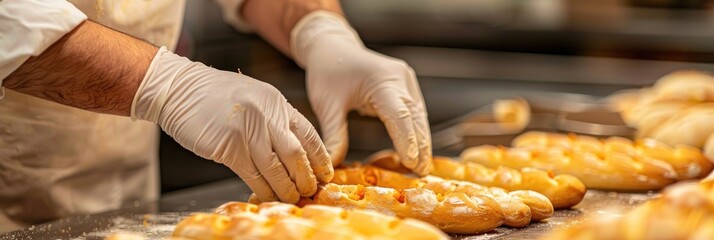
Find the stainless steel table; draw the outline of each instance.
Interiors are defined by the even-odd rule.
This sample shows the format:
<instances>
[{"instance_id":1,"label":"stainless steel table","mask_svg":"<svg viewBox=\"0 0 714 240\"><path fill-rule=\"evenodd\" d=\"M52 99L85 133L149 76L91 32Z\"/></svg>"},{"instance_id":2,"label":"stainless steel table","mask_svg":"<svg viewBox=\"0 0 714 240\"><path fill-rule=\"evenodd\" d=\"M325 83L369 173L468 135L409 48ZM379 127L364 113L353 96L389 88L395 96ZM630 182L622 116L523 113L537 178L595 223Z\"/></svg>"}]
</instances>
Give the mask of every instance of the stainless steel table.
<instances>
[{"instance_id":1,"label":"stainless steel table","mask_svg":"<svg viewBox=\"0 0 714 240\"><path fill-rule=\"evenodd\" d=\"M236 178L213 183L172 193L163 197L160 201L151 203L136 203L124 209L99 214L73 217L35 226L0 236L0 239L102 239L113 232L122 231L129 231L145 233L150 239L161 239L169 235L178 221L196 211L208 211L228 201L245 201L249 197L250 191L244 183ZM553 228L570 226L595 215L612 214L618 214L658 195L654 193L618 193L590 190L583 201L572 209L556 211L553 217L542 222L534 223L525 228L516 228L500 227L491 232L475 236L467 236L455 235L455 239L535 239Z\"/></svg>"}]
</instances>

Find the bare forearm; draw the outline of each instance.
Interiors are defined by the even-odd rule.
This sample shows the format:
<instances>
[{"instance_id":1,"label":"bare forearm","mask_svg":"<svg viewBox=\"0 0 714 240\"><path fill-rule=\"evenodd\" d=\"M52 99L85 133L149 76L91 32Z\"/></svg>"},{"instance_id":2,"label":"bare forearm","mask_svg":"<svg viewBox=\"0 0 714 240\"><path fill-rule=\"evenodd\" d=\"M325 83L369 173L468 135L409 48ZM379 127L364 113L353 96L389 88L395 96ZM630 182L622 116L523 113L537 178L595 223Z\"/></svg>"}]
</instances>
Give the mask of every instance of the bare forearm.
<instances>
[{"instance_id":1,"label":"bare forearm","mask_svg":"<svg viewBox=\"0 0 714 240\"><path fill-rule=\"evenodd\" d=\"M26 94L67 105L96 112L128 116L133 98L156 52L157 48L145 42L90 21L85 21L46 50L39 56L31 58L4 80L3 87Z\"/></svg>"},{"instance_id":2,"label":"bare forearm","mask_svg":"<svg viewBox=\"0 0 714 240\"><path fill-rule=\"evenodd\" d=\"M319 10L324 10L342 14L342 11L338 0L334 0L247 0L242 9L240 9L247 23L254 27L259 34L286 55L290 56L290 32L300 19L311 12Z\"/></svg>"}]
</instances>

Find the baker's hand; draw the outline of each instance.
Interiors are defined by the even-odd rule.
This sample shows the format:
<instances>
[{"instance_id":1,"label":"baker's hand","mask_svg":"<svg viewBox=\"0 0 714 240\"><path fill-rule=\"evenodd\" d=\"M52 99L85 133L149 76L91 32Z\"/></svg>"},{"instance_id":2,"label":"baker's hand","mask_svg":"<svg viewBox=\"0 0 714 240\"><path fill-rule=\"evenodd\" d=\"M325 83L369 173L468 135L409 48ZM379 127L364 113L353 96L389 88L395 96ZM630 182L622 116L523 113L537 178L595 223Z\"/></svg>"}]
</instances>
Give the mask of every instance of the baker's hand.
<instances>
[{"instance_id":1,"label":"baker's hand","mask_svg":"<svg viewBox=\"0 0 714 240\"><path fill-rule=\"evenodd\" d=\"M316 192L318 182L327 183L334 176L330 158L315 129L298 111L291 106L279 91L270 85L239 73L217 70L174 54L162 48L155 56L149 69L137 92L132 105L131 115L133 119L142 119L157 123L182 146L205 158L224 164L240 176L262 201L279 201L296 203L300 196L311 196Z\"/></svg>"},{"instance_id":2,"label":"baker's hand","mask_svg":"<svg viewBox=\"0 0 714 240\"><path fill-rule=\"evenodd\" d=\"M323 11L318 11L307 15L296 24L291 33L291 51L296 62L307 70L307 88L309 99L320 123L325 143L335 166L343 161L348 147L347 114L350 110L358 110L361 114L379 117L386 127L403 165L422 175L427 174L431 166L431 137L423 98L413 69L403 61L380 54L365 48L358 36L341 16Z\"/></svg>"}]
</instances>

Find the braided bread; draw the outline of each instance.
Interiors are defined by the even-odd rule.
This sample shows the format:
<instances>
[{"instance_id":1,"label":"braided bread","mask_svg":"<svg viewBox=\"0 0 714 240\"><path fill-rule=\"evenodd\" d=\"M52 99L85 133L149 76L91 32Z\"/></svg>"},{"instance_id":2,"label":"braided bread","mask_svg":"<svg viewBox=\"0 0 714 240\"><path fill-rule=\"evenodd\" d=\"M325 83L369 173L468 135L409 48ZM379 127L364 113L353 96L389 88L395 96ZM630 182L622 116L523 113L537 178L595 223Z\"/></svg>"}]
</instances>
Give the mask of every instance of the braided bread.
<instances>
[{"instance_id":1,"label":"braided bread","mask_svg":"<svg viewBox=\"0 0 714 240\"><path fill-rule=\"evenodd\" d=\"M596 239L714 239L714 182L703 182L701 183L683 183L674 185L665 189L662 197L643 204L623 216L618 218L610 216L593 219L572 227L556 230L541 239L577 239L581 240Z\"/></svg>"},{"instance_id":2,"label":"braided bread","mask_svg":"<svg viewBox=\"0 0 714 240\"><path fill-rule=\"evenodd\" d=\"M714 160L714 141L708 141L714 138L714 125L711 120L714 115L714 77L708 72L689 70L679 70L666 75L657 80L654 86L633 90L627 90L616 93L607 98L613 110L618 111L627 125L636 128L638 138L652 138L670 145L686 144L686 145L703 149L704 153L710 160Z\"/></svg>"},{"instance_id":3,"label":"braided bread","mask_svg":"<svg viewBox=\"0 0 714 240\"><path fill-rule=\"evenodd\" d=\"M550 148L555 147L577 152L589 152L606 158L607 155L616 154L622 154L632 157L633 160L640 162L647 162L653 159L663 161L671 165L677 174L677 179L680 180L705 177L714 167L710 161L703 155L699 149L683 145L678 145L674 147L659 141L652 139L639 139L634 142L628 139L617 137L612 137L605 139L600 139L593 137L570 134L563 134L539 132L528 132L520 136L513 140L512 146L516 148Z\"/></svg>"},{"instance_id":4,"label":"braided bread","mask_svg":"<svg viewBox=\"0 0 714 240\"><path fill-rule=\"evenodd\" d=\"M569 208L579 203L584 197L586 190L585 185L576 178L572 176L563 174L554 176L550 173L545 171L529 168L525 168L520 170L515 170L510 168L499 166L494 169L485 167L480 164L454 161L448 158L435 156L432 160L433 167L430 175L448 179L470 182L486 186L501 188L507 191L526 190L530 190L542 194L547 197L555 209ZM400 166L398 157L392 150L385 150L376 153L371 156L368 161L370 165L378 166L400 172L408 172L408 170ZM385 181L391 183L399 181Z\"/></svg>"},{"instance_id":5,"label":"braided bread","mask_svg":"<svg viewBox=\"0 0 714 240\"><path fill-rule=\"evenodd\" d=\"M480 195L487 196L495 200L504 212L504 225L512 227L524 227L528 225L531 220L538 221L548 218L553 214L554 209L547 197L532 191L518 191L509 193L502 189L498 188L488 188L480 185L462 181L447 180L433 176L429 176L424 179L423 188L431 190L439 194L458 193L464 193L470 196L475 196Z\"/></svg>"},{"instance_id":6,"label":"braided bread","mask_svg":"<svg viewBox=\"0 0 714 240\"><path fill-rule=\"evenodd\" d=\"M442 157L435 157L433 160L433 169L431 174L436 176L453 179L471 182L488 186L492 186L502 188L509 191L522 190L531 190L544 195L548 198L556 209L569 208L579 203L584 197L586 190L585 185L579 180L571 175L561 174L554 176L549 172L531 168L524 168L520 170L516 170L508 167L498 166L493 169L479 164L468 162L458 162Z\"/></svg>"},{"instance_id":7,"label":"braided bread","mask_svg":"<svg viewBox=\"0 0 714 240\"><path fill-rule=\"evenodd\" d=\"M409 177L405 175L387 170L371 166L358 166L349 168L335 170L335 176L332 180L332 183L341 184L358 184L369 186L389 187L401 190L412 188L422 188L431 190L438 194L445 195L456 192L464 193L470 196L475 196L482 195L495 199L505 214L504 225L512 227L523 227L529 224L531 220L538 221L552 216L553 212L553 207L549 200L544 196L535 192L527 191L510 194L499 188L490 188L468 182L447 180L438 177L430 176L419 178Z\"/></svg>"},{"instance_id":8,"label":"braided bread","mask_svg":"<svg viewBox=\"0 0 714 240\"><path fill-rule=\"evenodd\" d=\"M339 185L331 183L318 187L318 192L311 198L302 198L298 205L317 204L341 207L348 209L369 209L390 215L406 218L414 218L434 225L445 232L463 234L475 234L490 231L503 224L504 218L503 212L495 200L485 196L470 196L466 194L457 192L444 195L437 194L430 190L421 188L412 188L401 191L391 188L357 185Z\"/></svg>"},{"instance_id":9,"label":"braided bread","mask_svg":"<svg viewBox=\"0 0 714 240\"><path fill-rule=\"evenodd\" d=\"M591 152L581 151L569 151L559 148L536 149L514 148L509 148L486 145L466 149L461 155L462 161L479 163L489 167L505 166L517 169L530 167L550 171L557 174L570 174L580 180L589 188L613 190L649 190L660 189L675 181L676 173L668 163L651 158L644 161L640 161L624 154L609 154L601 156Z\"/></svg>"},{"instance_id":10,"label":"braided bread","mask_svg":"<svg viewBox=\"0 0 714 240\"><path fill-rule=\"evenodd\" d=\"M229 202L217 208L215 214L201 213L195 214L185 219L178 224L172 234L173 239L197 240L222 239L376 239L448 239L445 234L429 224L417 220L407 219L401 219L371 211L361 210L346 210L336 207L312 205L301 208L288 204L271 202L258 205L239 202Z\"/></svg>"}]
</instances>

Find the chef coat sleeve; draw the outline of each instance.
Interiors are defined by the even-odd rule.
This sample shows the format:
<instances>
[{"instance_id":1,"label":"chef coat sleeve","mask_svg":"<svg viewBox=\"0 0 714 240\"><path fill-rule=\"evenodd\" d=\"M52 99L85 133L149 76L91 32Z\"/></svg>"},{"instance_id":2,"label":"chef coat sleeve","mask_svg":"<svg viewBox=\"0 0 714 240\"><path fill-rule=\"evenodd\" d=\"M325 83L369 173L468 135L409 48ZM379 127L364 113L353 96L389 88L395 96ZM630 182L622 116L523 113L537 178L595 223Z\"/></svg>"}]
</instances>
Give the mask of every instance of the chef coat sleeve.
<instances>
[{"instance_id":1,"label":"chef coat sleeve","mask_svg":"<svg viewBox=\"0 0 714 240\"><path fill-rule=\"evenodd\" d=\"M2 81L32 56L37 56L67 33L71 31L88 17L70 3L64 0L0 0L0 86L2 86ZM0 100L4 94L0 87Z\"/></svg>"},{"instance_id":2,"label":"chef coat sleeve","mask_svg":"<svg viewBox=\"0 0 714 240\"><path fill-rule=\"evenodd\" d=\"M230 24L239 31L244 32L252 32L251 26L244 20L240 14L239 7L240 9L246 0L215 0L221 6L223 13L223 20Z\"/></svg>"}]
</instances>

